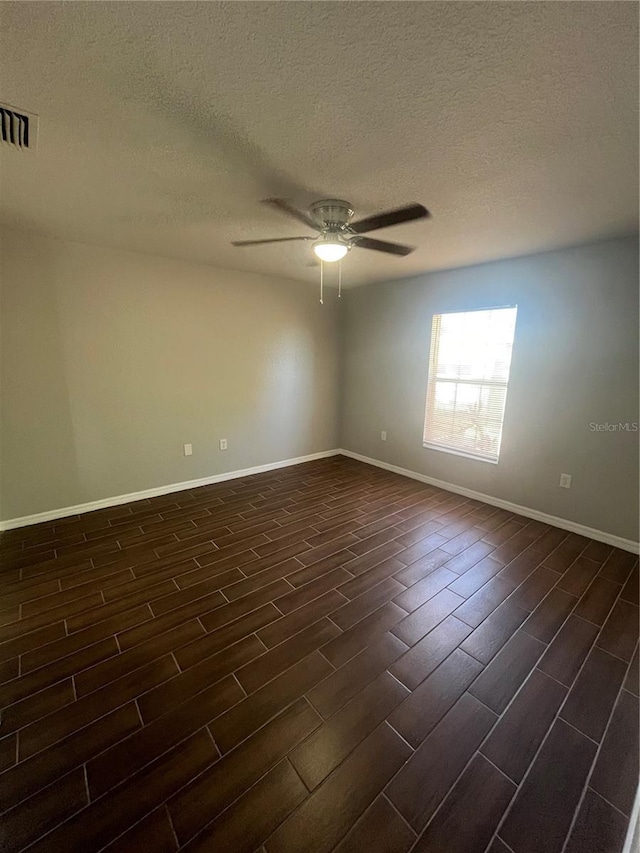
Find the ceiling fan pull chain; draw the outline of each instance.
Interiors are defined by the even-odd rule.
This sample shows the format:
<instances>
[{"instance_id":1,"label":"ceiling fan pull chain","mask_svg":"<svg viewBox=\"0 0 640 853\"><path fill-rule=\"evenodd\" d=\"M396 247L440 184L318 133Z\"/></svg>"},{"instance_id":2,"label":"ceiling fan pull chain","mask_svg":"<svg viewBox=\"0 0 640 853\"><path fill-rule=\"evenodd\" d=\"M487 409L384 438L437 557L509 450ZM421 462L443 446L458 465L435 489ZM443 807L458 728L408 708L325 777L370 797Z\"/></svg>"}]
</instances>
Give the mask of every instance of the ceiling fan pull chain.
<instances>
[{"instance_id":1,"label":"ceiling fan pull chain","mask_svg":"<svg viewBox=\"0 0 640 853\"><path fill-rule=\"evenodd\" d=\"M324 268L324 263L321 259L320 264L320 304L323 304L323 290Z\"/></svg>"},{"instance_id":2,"label":"ceiling fan pull chain","mask_svg":"<svg viewBox=\"0 0 640 853\"><path fill-rule=\"evenodd\" d=\"M342 272L341 267L341 259L338 263L338 298L341 298Z\"/></svg>"}]
</instances>

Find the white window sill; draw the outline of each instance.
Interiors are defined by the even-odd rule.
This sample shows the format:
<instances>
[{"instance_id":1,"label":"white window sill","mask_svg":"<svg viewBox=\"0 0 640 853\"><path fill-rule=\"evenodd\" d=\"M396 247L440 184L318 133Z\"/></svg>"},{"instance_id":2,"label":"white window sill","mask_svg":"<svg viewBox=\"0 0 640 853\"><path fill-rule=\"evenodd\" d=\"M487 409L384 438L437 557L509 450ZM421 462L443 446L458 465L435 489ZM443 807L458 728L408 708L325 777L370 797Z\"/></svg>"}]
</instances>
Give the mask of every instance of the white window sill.
<instances>
[{"instance_id":1,"label":"white window sill","mask_svg":"<svg viewBox=\"0 0 640 853\"><path fill-rule=\"evenodd\" d=\"M493 459L463 451L447 447L440 445L423 442L423 446L424 448L458 456L480 462L491 464L498 464L498 459Z\"/></svg>"}]
</instances>

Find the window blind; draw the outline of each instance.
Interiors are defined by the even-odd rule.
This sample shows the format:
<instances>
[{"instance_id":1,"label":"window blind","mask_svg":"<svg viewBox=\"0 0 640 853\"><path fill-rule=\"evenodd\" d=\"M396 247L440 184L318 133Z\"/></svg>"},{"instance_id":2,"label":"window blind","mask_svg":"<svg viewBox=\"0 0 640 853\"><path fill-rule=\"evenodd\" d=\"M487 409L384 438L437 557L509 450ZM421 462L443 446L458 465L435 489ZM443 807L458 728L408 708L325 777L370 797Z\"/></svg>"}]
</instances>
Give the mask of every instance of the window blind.
<instances>
[{"instance_id":1,"label":"window blind","mask_svg":"<svg viewBox=\"0 0 640 853\"><path fill-rule=\"evenodd\" d=\"M437 314L433 316L424 433L424 446L444 450L494 462L498 461L515 329L517 305L469 312Z\"/></svg>"}]
</instances>

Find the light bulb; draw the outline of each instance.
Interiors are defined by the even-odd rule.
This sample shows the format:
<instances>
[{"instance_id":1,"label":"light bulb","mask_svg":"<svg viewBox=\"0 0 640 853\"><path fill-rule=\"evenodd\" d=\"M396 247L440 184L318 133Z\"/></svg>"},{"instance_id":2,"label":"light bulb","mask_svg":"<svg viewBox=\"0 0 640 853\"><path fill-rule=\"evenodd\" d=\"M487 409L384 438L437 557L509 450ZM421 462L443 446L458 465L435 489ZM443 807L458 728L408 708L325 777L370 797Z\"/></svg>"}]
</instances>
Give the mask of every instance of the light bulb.
<instances>
[{"instance_id":1,"label":"light bulb","mask_svg":"<svg viewBox=\"0 0 640 853\"><path fill-rule=\"evenodd\" d=\"M313 249L315 254L324 262L334 262L342 259L347 254L348 248L344 243L337 241L324 240L315 243Z\"/></svg>"}]
</instances>

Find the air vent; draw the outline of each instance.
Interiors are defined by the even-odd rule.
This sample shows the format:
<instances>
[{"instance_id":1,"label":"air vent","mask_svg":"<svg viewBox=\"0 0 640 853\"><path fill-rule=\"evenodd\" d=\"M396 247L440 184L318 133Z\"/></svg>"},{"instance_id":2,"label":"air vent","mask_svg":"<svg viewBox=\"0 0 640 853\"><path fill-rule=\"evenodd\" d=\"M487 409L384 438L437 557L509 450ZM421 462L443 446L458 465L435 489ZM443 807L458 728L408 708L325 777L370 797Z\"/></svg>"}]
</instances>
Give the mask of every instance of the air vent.
<instances>
[{"instance_id":1,"label":"air vent","mask_svg":"<svg viewBox=\"0 0 640 853\"><path fill-rule=\"evenodd\" d=\"M34 149L36 144L38 120L37 116L25 112L6 105L0 104L0 129L2 142L14 148L22 150Z\"/></svg>"}]
</instances>

